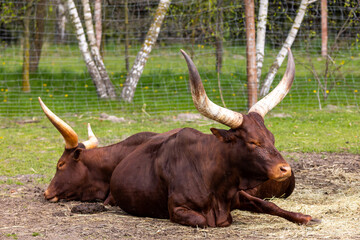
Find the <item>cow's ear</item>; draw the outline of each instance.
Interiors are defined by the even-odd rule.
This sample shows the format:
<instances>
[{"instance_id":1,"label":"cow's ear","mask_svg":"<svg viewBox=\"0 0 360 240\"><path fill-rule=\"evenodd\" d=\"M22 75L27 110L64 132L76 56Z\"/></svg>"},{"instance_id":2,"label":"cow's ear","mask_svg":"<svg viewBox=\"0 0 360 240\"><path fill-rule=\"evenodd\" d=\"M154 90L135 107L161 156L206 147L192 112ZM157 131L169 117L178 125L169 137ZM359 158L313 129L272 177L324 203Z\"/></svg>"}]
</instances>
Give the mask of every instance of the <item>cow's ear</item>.
<instances>
[{"instance_id":1,"label":"cow's ear","mask_svg":"<svg viewBox=\"0 0 360 240\"><path fill-rule=\"evenodd\" d=\"M77 148L74 153L73 157L75 161L79 161L81 156L81 154L83 150L84 149L78 148Z\"/></svg>"},{"instance_id":2,"label":"cow's ear","mask_svg":"<svg viewBox=\"0 0 360 240\"><path fill-rule=\"evenodd\" d=\"M212 128L210 129L214 136L215 135L220 141L225 142L230 142L234 140L234 138L233 134L226 130L220 129Z\"/></svg>"}]
</instances>

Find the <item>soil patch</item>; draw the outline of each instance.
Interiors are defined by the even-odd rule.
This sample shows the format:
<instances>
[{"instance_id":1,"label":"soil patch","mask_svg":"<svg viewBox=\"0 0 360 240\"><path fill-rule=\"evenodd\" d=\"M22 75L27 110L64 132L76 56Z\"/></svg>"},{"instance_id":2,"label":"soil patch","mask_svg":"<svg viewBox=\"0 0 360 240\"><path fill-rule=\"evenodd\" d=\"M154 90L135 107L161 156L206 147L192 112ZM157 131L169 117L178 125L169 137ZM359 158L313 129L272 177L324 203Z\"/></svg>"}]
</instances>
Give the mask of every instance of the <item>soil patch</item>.
<instances>
[{"instance_id":1,"label":"soil patch","mask_svg":"<svg viewBox=\"0 0 360 240\"><path fill-rule=\"evenodd\" d=\"M100 203L83 203L74 201L68 202L51 203L43 199L43 192L47 186L36 183L36 175L26 175L14 177L12 181L3 181L10 179L0 176L3 182L14 182L18 184L0 184L0 239L197 239L201 238L212 239L360 239L360 155L345 154L313 153L283 153L283 155L293 167L297 181L294 193L287 199L271 199L275 204L287 210L305 213L317 218L322 219L322 223L314 226L300 226L289 222L281 218L263 214L257 214L240 211L232 211L233 223L230 227L201 229L182 226L163 219L142 218L131 216L116 207L104 206Z\"/></svg>"}]
</instances>

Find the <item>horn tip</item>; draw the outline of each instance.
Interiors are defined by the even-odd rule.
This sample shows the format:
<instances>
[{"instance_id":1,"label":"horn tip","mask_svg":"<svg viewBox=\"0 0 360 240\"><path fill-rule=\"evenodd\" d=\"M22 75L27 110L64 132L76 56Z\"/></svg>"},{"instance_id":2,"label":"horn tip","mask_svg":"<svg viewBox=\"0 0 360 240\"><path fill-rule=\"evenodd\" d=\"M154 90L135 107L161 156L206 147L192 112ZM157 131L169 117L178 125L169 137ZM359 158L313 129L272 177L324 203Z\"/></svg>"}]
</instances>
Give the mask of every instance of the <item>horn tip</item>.
<instances>
[{"instance_id":1,"label":"horn tip","mask_svg":"<svg viewBox=\"0 0 360 240\"><path fill-rule=\"evenodd\" d=\"M185 58L188 57L187 53L182 49L180 49L180 51Z\"/></svg>"}]
</instances>

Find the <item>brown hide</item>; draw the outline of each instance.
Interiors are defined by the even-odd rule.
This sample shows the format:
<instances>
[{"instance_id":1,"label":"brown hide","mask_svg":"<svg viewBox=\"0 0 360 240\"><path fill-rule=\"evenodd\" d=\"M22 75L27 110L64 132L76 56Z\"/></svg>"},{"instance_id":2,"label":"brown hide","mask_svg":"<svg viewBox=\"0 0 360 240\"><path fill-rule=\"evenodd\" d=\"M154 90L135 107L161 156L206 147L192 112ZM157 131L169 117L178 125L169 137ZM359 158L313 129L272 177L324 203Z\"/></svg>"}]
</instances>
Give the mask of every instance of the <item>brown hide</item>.
<instances>
[{"instance_id":1,"label":"brown hide","mask_svg":"<svg viewBox=\"0 0 360 240\"><path fill-rule=\"evenodd\" d=\"M83 145L79 142L78 147L71 149L66 149L58 162L56 172L48 188L44 194L47 200L55 202L61 199L70 200L90 201L99 200L104 200L108 197L110 178L117 164L135 149L156 134L158 133L147 132L143 132L134 135L117 144L105 147L90 149L85 149Z\"/></svg>"},{"instance_id":2,"label":"brown hide","mask_svg":"<svg viewBox=\"0 0 360 240\"><path fill-rule=\"evenodd\" d=\"M310 216L299 214L294 217L291 213L284 210L280 211L270 203L257 198L271 197L275 195L290 194L294 186L294 177L287 178L283 177L283 167L288 177L288 165L274 146L274 136L266 129L262 117L256 113L250 113L244 116L243 123L239 128L227 130L212 129L213 135L204 134L194 129L186 128L174 133L166 133L159 137L154 137L140 146L121 161L113 172L110 185L110 191L118 206L128 213L139 216L162 218L169 218L175 222L185 225L205 227L226 226L230 225L232 221L230 212L234 209L238 209L261 212L278 215L296 223L306 223L312 220ZM250 198L246 192L255 195ZM266 188L272 186L272 190Z\"/></svg>"}]
</instances>

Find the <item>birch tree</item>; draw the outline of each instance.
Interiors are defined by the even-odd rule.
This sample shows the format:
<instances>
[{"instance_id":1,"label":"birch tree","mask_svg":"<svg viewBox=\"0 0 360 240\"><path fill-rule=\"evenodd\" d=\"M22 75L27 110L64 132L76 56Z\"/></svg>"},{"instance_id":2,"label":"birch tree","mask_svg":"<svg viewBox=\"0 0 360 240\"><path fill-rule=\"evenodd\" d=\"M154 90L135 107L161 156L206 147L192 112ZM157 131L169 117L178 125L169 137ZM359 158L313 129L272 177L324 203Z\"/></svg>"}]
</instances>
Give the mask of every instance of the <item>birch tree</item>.
<instances>
[{"instance_id":1,"label":"birch tree","mask_svg":"<svg viewBox=\"0 0 360 240\"><path fill-rule=\"evenodd\" d=\"M137 85L140 77L143 71L148 58L150 53L156 42L157 38L159 34L162 23L170 4L171 0L160 0L158 7L155 14L154 19L147 34L144 42L141 49L138 53L131 70L128 75L123 88L121 95L122 99L128 102L132 102Z\"/></svg>"},{"instance_id":2,"label":"birch tree","mask_svg":"<svg viewBox=\"0 0 360 240\"><path fill-rule=\"evenodd\" d=\"M91 51L91 55L97 68L103 82L104 82L108 96L113 99L116 98L116 95L114 87L110 79L100 54L100 51L97 45L97 40L95 36L94 28L93 24L91 11L90 7L89 0L82 0L84 15L85 24L86 28L86 32Z\"/></svg>"},{"instance_id":3,"label":"birch tree","mask_svg":"<svg viewBox=\"0 0 360 240\"><path fill-rule=\"evenodd\" d=\"M259 88L260 84L261 74L264 58L265 41L266 31L266 26L268 11L268 0L260 0L260 3L258 17L257 33L256 40L256 55L257 75L257 87Z\"/></svg>"},{"instance_id":4,"label":"birch tree","mask_svg":"<svg viewBox=\"0 0 360 240\"><path fill-rule=\"evenodd\" d=\"M246 32L246 44L247 66L247 72L248 104L249 110L257 101L257 86L256 63L256 57L255 34L255 7L254 0L244 0L245 8Z\"/></svg>"},{"instance_id":5,"label":"birch tree","mask_svg":"<svg viewBox=\"0 0 360 240\"><path fill-rule=\"evenodd\" d=\"M101 46L102 32L102 19L101 4L101 0L95 0L94 7L94 14L96 37L96 46L97 46L99 50Z\"/></svg>"},{"instance_id":6,"label":"birch tree","mask_svg":"<svg viewBox=\"0 0 360 240\"><path fill-rule=\"evenodd\" d=\"M289 33L284 43L275 60L270 68L270 69L264 81L264 83L261 89L260 94L261 96L265 96L269 91L271 85L277 72L281 65L287 54L287 48L290 48L292 45L303 20L307 7L310 4L317 1L318 0L302 0L299 9Z\"/></svg>"},{"instance_id":7,"label":"birch tree","mask_svg":"<svg viewBox=\"0 0 360 240\"><path fill-rule=\"evenodd\" d=\"M97 68L89 50L88 44L86 40L85 34L83 29L82 24L77 11L75 4L73 0L68 0L68 6L69 14L74 25L76 31L76 35L78 40L79 48L81 52L89 73L96 88L97 93L100 98L109 98L106 88L105 84L102 80L101 76Z\"/></svg>"},{"instance_id":8,"label":"birch tree","mask_svg":"<svg viewBox=\"0 0 360 240\"><path fill-rule=\"evenodd\" d=\"M55 42L58 43L63 43L65 39L65 33L66 15L65 16L66 9L66 5L64 4L64 0L56 0L56 20L55 27L56 37Z\"/></svg>"}]
</instances>

